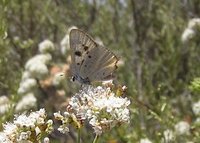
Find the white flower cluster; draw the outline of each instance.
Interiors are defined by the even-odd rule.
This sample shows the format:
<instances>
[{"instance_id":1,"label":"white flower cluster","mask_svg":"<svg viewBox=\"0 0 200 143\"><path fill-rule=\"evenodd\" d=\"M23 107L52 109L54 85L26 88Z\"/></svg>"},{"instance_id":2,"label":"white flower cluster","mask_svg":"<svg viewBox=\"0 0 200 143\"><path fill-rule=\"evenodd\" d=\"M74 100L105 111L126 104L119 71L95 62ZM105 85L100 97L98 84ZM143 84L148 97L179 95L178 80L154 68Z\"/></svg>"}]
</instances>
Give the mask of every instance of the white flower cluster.
<instances>
[{"instance_id":1,"label":"white flower cluster","mask_svg":"<svg viewBox=\"0 0 200 143\"><path fill-rule=\"evenodd\" d=\"M192 39L197 33L198 30L199 32L200 28L200 18L194 18L190 20L187 27L184 31L181 38L183 42L186 42Z\"/></svg>"},{"instance_id":2,"label":"white flower cluster","mask_svg":"<svg viewBox=\"0 0 200 143\"><path fill-rule=\"evenodd\" d=\"M38 80L40 80L46 78L49 74L49 70L47 66L50 62L52 59L52 57L50 53L51 52L55 50L54 44L50 41L49 40L45 40L39 44L39 48L40 54L38 54L33 57L27 61L25 66L25 70L22 75L22 77L18 90L18 94L23 96L23 97L16 106L16 107L15 111L18 112L24 110L33 109L31 108L35 107L37 101L34 95L35 91L37 91L38 87L37 79Z\"/></svg>"},{"instance_id":3,"label":"white flower cluster","mask_svg":"<svg viewBox=\"0 0 200 143\"><path fill-rule=\"evenodd\" d=\"M184 121L182 121L178 122L175 126L175 131L177 135L188 135L190 132L190 126L188 122Z\"/></svg>"},{"instance_id":4,"label":"white flower cluster","mask_svg":"<svg viewBox=\"0 0 200 143\"><path fill-rule=\"evenodd\" d=\"M11 108L11 104L10 101L7 96L0 96L0 115L2 115L6 113L9 109L10 106Z\"/></svg>"},{"instance_id":5,"label":"white flower cluster","mask_svg":"<svg viewBox=\"0 0 200 143\"><path fill-rule=\"evenodd\" d=\"M193 104L192 109L195 115L200 117L200 99L199 101Z\"/></svg>"},{"instance_id":6,"label":"white flower cluster","mask_svg":"<svg viewBox=\"0 0 200 143\"><path fill-rule=\"evenodd\" d=\"M171 129L166 129L163 133L163 137L161 141L163 143L174 142L178 136L182 136L189 135L190 133L190 124L188 122L184 121L179 121L181 122L176 123L173 130Z\"/></svg>"},{"instance_id":7,"label":"white flower cluster","mask_svg":"<svg viewBox=\"0 0 200 143\"><path fill-rule=\"evenodd\" d=\"M52 120L47 120L46 118L46 114L44 109L40 109L39 111L33 112L28 116L23 114L17 117L16 118L13 123L7 123L3 125L4 129L3 132L0 133L0 142L5 143L24 142L29 143L41 141L39 140L42 138L38 137L42 134L48 134L52 132L53 130L53 126L52 128L53 122Z\"/></svg>"},{"instance_id":8,"label":"white flower cluster","mask_svg":"<svg viewBox=\"0 0 200 143\"><path fill-rule=\"evenodd\" d=\"M144 139L140 139L140 143L153 143L147 138L142 138Z\"/></svg>"},{"instance_id":9,"label":"white flower cluster","mask_svg":"<svg viewBox=\"0 0 200 143\"><path fill-rule=\"evenodd\" d=\"M56 50L55 49L55 48L53 43L49 40L45 40L39 44L39 49L40 53L46 54L44 53L50 53Z\"/></svg>"},{"instance_id":10,"label":"white flower cluster","mask_svg":"<svg viewBox=\"0 0 200 143\"><path fill-rule=\"evenodd\" d=\"M163 134L162 143L166 143L173 142L175 139L175 135L173 130L168 129L164 131Z\"/></svg>"},{"instance_id":11,"label":"white flower cluster","mask_svg":"<svg viewBox=\"0 0 200 143\"><path fill-rule=\"evenodd\" d=\"M194 113L196 117L195 122L196 125L197 123L197 127L200 123L200 100L197 102L193 103L192 107L193 113Z\"/></svg>"},{"instance_id":12,"label":"white flower cluster","mask_svg":"<svg viewBox=\"0 0 200 143\"><path fill-rule=\"evenodd\" d=\"M61 115L60 112L56 112L58 113L54 113L54 116L56 120L61 120L62 121L62 125L58 128L58 132L59 131L64 134L64 133L69 132L68 124L69 125L71 123L75 124L73 125L77 124L78 125L79 124L76 119L75 115L73 113L71 114L67 113L69 112L64 112L64 115Z\"/></svg>"},{"instance_id":13,"label":"white flower cluster","mask_svg":"<svg viewBox=\"0 0 200 143\"><path fill-rule=\"evenodd\" d=\"M51 61L52 57L51 55L47 53L48 54L39 54L35 56L28 60L25 66L26 71L27 71L32 78L40 79L44 79L48 74L48 71L47 64Z\"/></svg>"},{"instance_id":14,"label":"white flower cluster","mask_svg":"<svg viewBox=\"0 0 200 143\"><path fill-rule=\"evenodd\" d=\"M108 87L99 87L101 86L95 87L91 86L87 85L88 86L84 86L82 90L78 93L73 96L69 102L69 109L68 107L69 112L67 117L71 117L71 113L74 113L78 121L85 122L83 121L88 120L90 125L93 127L94 131L97 135L99 135L104 131L112 128L117 125L119 125L122 123L128 123L130 119L128 105L129 107L130 102L131 101L126 98L124 98L116 96Z\"/></svg>"},{"instance_id":15,"label":"white flower cluster","mask_svg":"<svg viewBox=\"0 0 200 143\"><path fill-rule=\"evenodd\" d=\"M30 107L34 107L37 101L33 93L27 93L26 95L22 97L22 98L17 104L15 108L16 113L17 112L21 112L20 111L24 110L24 111L30 108Z\"/></svg>"}]
</instances>

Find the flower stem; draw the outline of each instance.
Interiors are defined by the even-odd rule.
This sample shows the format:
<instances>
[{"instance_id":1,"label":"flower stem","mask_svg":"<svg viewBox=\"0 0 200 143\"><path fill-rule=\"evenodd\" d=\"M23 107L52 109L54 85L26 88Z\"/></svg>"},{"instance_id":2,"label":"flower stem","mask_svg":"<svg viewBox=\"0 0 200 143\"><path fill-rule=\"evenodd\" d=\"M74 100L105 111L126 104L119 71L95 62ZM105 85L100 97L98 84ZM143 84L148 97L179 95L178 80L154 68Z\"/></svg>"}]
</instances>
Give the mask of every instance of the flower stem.
<instances>
[{"instance_id":1,"label":"flower stem","mask_svg":"<svg viewBox=\"0 0 200 143\"><path fill-rule=\"evenodd\" d=\"M98 135L96 133L95 139L94 137L93 143L98 143Z\"/></svg>"},{"instance_id":2,"label":"flower stem","mask_svg":"<svg viewBox=\"0 0 200 143\"><path fill-rule=\"evenodd\" d=\"M78 138L77 143L81 143L81 128L79 128L78 131Z\"/></svg>"}]
</instances>

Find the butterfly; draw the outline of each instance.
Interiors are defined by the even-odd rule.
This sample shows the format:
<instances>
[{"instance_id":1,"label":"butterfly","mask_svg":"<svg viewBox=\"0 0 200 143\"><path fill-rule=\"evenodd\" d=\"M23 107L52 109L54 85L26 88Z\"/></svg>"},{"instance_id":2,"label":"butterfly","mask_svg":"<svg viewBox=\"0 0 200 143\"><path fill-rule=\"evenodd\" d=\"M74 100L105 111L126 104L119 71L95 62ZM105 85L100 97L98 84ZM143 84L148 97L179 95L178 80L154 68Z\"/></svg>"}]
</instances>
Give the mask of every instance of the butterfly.
<instances>
[{"instance_id":1,"label":"butterfly","mask_svg":"<svg viewBox=\"0 0 200 143\"><path fill-rule=\"evenodd\" d=\"M113 73L117 68L116 63L117 65L118 59L113 53L103 46L94 41L90 36L83 31L79 29L72 29L70 32L69 37L71 53L71 58L72 64L71 62L72 79L73 81L77 81L82 84L91 84L91 82L105 81L110 80L114 78Z\"/></svg>"}]
</instances>

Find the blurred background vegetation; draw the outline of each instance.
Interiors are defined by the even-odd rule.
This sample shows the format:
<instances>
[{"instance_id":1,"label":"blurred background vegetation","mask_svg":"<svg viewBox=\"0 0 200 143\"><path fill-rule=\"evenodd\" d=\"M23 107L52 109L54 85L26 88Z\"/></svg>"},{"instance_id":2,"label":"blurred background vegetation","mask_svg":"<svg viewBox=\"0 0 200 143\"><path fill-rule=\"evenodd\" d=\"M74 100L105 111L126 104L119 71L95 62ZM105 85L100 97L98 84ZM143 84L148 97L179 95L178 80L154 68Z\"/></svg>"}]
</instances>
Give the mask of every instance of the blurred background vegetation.
<instances>
[{"instance_id":1,"label":"blurred background vegetation","mask_svg":"<svg viewBox=\"0 0 200 143\"><path fill-rule=\"evenodd\" d=\"M48 0L40 1L30 0L26 1L20 0L11 1L5 0L1 0L0 5L0 96L5 95L12 99L19 98L17 92L21 78L25 63L32 57L38 53L38 44L45 39L51 40L56 46L56 50L59 51L59 46L69 27L75 26L86 31L93 37L99 37L107 48L111 49L124 63L116 72L118 83L128 87L126 95L130 99L132 103L130 108L131 112L131 120L130 125L126 125L112 130L113 131L103 135L99 142L110 142L115 143L130 142L137 142L142 138L148 138L154 142L161 142L164 130L173 128L176 122L184 120L191 124L196 118L192 110L192 103L199 100L198 93L189 91L189 85L192 80L200 75L200 57L199 38L194 38L187 42L182 42L181 37L188 24L190 19L198 17L200 13L200 0L194 0L190 1L184 0L177 1L171 0L164 1L158 0L153 0L149 1L145 0L104 0L100 1L92 0ZM189 136L177 137L175 142L184 142L191 141L196 142L200 141L198 130L194 129ZM57 63L66 61L65 57L59 55L58 51L53 57L53 61ZM13 113L0 120L3 122L13 119ZM69 93L76 93L68 88ZM87 141L88 137L82 140Z\"/></svg>"}]
</instances>

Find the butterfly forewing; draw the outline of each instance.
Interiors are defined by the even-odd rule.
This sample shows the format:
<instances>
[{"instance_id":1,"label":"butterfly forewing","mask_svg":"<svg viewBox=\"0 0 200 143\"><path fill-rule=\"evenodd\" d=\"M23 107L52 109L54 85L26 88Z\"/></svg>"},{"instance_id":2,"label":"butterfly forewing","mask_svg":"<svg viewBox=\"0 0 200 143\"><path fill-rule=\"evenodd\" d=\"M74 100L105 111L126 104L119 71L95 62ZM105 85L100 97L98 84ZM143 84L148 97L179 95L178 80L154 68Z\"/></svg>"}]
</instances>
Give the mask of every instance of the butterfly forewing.
<instances>
[{"instance_id":1,"label":"butterfly forewing","mask_svg":"<svg viewBox=\"0 0 200 143\"><path fill-rule=\"evenodd\" d=\"M78 29L72 29L70 33L70 45L72 52L72 70L73 74L77 75L81 79L87 79L90 81L98 81L107 80L107 79L112 77L113 72L116 68L116 64L118 60L116 56L111 52L109 50L98 44L88 35L82 31Z\"/></svg>"},{"instance_id":2,"label":"butterfly forewing","mask_svg":"<svg viewBox=\"0 0 200 143\"><path fill-rule=\"evenodd\" d=\"M70 45L72 52L71 57L72 55L72 71L78 74L80 74L80 68L82 65L83 64L85 55L88 50L89 52L89 48L93 48L94 46L94 45L90 39L81 31L77 29L72 29L70 33Z\"/></svg>"}]
</instances>

